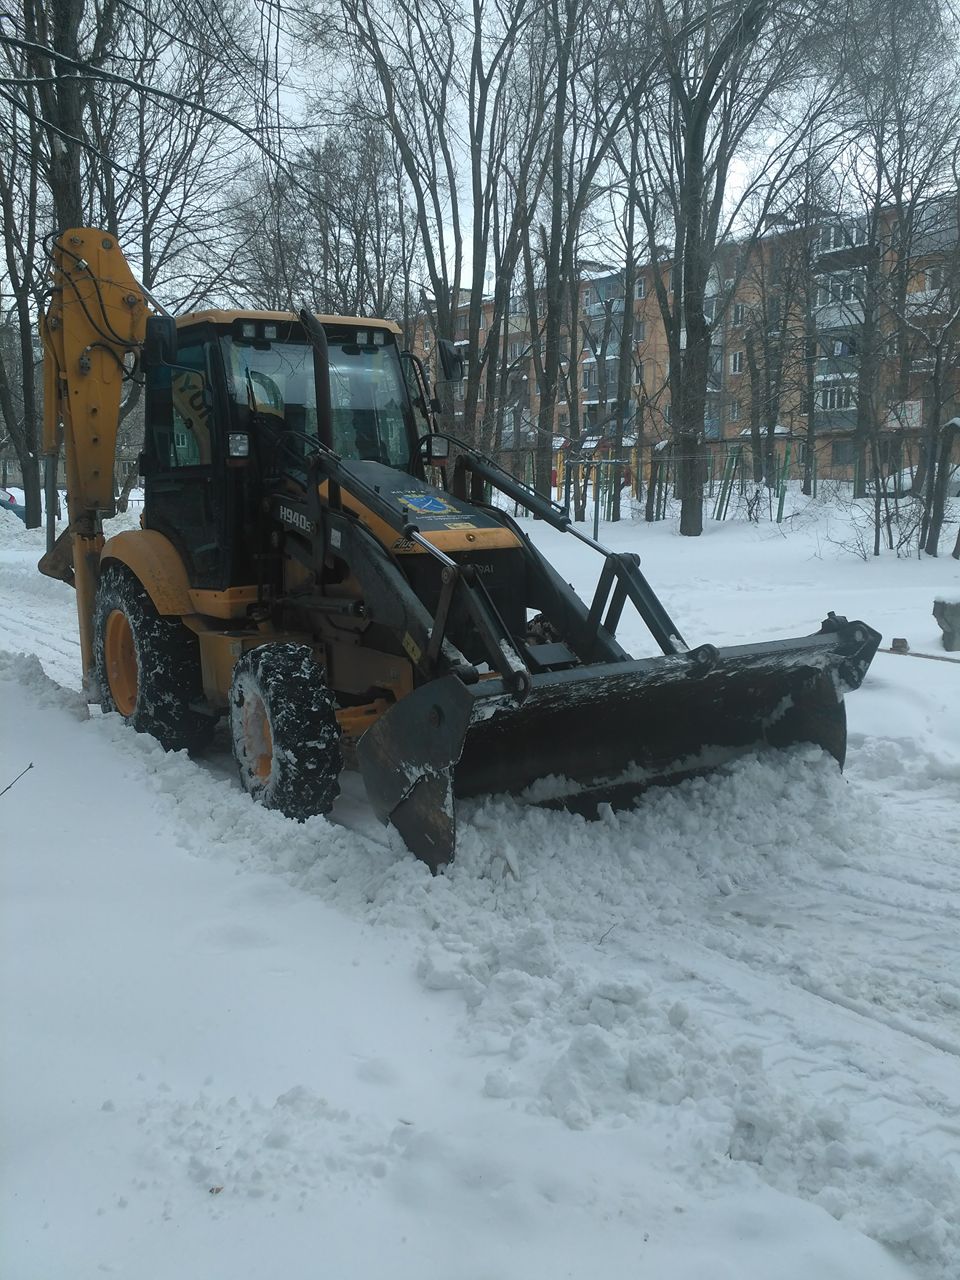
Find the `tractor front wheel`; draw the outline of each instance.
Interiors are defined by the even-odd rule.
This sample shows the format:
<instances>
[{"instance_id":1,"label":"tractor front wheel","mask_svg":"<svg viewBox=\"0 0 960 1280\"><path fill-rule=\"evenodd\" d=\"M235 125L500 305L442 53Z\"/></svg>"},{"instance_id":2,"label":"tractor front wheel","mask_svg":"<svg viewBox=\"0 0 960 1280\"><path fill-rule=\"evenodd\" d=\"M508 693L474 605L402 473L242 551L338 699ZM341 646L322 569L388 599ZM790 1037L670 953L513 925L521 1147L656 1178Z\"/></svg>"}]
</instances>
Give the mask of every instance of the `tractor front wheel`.
<instances>
[{"instance_id":1,"label":"tractor front wheel","mask_svg":"<svg viewBox=\"0 0 960 1280\"><path fill-rule=\"evenodd\" d=\"M272 643L245 652L235 665L230 695L230 717L234 752L242 785L257 802L298 821L329 812L340 791L339 778L343 763L334 700L309 646L290 643Z\"/></svg>"}]
</instances>

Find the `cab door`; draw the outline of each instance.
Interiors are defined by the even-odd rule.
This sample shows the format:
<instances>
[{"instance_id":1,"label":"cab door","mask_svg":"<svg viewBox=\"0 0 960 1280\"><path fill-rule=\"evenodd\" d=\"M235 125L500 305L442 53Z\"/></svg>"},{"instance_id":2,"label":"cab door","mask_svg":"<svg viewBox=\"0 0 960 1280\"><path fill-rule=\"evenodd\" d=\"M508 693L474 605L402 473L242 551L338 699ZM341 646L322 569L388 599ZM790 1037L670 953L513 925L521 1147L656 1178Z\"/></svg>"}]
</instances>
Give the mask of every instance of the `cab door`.
<instances>
[{"instance_id":1,"label":"cab door","mask_svg":"<svg viewBox=\"0 0 960 1280\"><path fill-rule=\"evenodd\" d=\"M227 586L229 567L224 541L226 522L224 479L223 412L217 413L217 405L222 403L216 373L216 344L191 336L178 347L176 365L152 365L147 369L144 466L145 488L144 526L167 536L182 555L192 587L219 589Z\"/></svg>"}]
</instances>

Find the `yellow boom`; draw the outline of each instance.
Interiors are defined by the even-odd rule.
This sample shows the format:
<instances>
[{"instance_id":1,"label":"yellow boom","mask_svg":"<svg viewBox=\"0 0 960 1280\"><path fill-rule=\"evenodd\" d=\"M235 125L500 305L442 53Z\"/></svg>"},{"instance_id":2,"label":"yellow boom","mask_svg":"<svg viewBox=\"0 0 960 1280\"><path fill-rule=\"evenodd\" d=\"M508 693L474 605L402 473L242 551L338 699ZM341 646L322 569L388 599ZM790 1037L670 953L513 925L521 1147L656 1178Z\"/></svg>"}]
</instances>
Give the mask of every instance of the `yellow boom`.
<instances>
[{"instance_id":1,"label":"yellow boom","mask_svg":"<svg viewBox=\"0 0 960 1280\"><path fill-rule=\"evenodd\" d=\"M102 519L115 514L114 463L124 373L131 355L137 355L142 347L149 312L147 302L113 236L92 228L66 230L53 244L53 287L50 302L39 323L44 352L44 394L43 455L55 460L64 445L69 526L40 563L40 571L74 584L76 591L83 674L86 686L93 668L93 612L103 538ZM48 523L55 513L48 509Z\"/></svg>"}]
</instances>

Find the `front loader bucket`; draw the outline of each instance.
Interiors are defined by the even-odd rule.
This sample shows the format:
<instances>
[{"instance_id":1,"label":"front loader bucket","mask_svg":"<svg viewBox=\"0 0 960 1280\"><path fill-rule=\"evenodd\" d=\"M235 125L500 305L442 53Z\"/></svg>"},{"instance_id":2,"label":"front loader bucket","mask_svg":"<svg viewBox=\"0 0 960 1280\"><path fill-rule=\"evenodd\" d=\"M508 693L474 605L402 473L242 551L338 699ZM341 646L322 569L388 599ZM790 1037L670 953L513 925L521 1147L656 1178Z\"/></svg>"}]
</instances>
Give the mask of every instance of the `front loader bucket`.
<instances>
[{"instance_id":1,"label":"front loader bucket","mask_svg":"<svg viewBox=\"0 0 960 1280\"><path fill-rule=\"evenodd\" d=\"M643 789L706 771L761 745L781 748L807 742L821 746L843 764L847 739L843 692L858 687L882 637L864 624L827 620L833 630L807 637L717 650L707 645L688 654L594 665L535 675L528 695L520 702L497 677L468 686L452 675L428 683L396 704L359 740L358 756L372 805L382 821L392 821L410 848L435 870L453 857L455 842L455 799L498 793L526 794L531 801L591 813L600 802L628 808Z\"/></svg>"}]
</instances>

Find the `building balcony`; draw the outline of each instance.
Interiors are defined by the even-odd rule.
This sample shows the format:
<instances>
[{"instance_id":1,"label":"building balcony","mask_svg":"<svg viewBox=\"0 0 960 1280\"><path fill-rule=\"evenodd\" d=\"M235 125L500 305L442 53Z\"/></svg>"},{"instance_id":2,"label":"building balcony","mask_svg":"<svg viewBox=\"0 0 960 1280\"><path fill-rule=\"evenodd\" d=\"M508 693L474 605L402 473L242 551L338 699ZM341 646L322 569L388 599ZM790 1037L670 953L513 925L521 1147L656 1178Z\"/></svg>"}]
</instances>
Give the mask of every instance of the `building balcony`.
<instances>
[{"instance_id":1,"label":"building balcony","mask_svg":"<svg viewBox=\"0 0 960 1280\"><path fill-rule=\"evenodd\" d=\"M857 411L855 407L843 410L818 410L814 417L815 428L817 432L825 432L840 431L849 432L856 427Z\"/></svg>"},{"instance_id":2,"label":"building balcony","mask_svg":"<svg viewBox=\"0 0 960 1280\"><path fill-rule=\"evenodd\" d=\"M812 260L815 271L840 271L856 269L878 255L878 245L869 243L842 245L831 249L813 248Z\"/></svg>"},{"instance_id":3,"label":"building balcony","mask_svg":"<svg viewBox=\"0 0 960 1280\"><path fill-rule=\"evenodd\" d=\"M914 318L918 315L926 315L931 316L940 314L949 307L949 297L944 290L925 289L907 293L905 297L905 309L908 316Z\"/></svg>"},{"instance_id":4,"label":"building balcony","mask_svg":"<svg viewBox=\"0 0 960 1280\"><path fill-rule=\"evenodd\" d=\"M832 301L816 308L815 315L817 325L820 330L832 330L845 329L862 325L864 318L864 307L862 301L854 299L847 301Z\"/></svg>"},{"instance_id":5,"label":"building balcony","mask_svg":"<svg viewBox=\"0 0 960 1280\"><path fill-rule=\"evenodd\" d=\"M859 359L855 356L831 356L818 358L815 363L814 374L815 381L855 377L859 370Z\"/></svg>"},{"instance_id":6,"label":"building balcony","mask_svg":"<svg viewBox=\"0 0 960 1280\"><path fill-rule=\"evenodd\" d=\"M614 315L622 315L624 310L624 298L615 298L589 304L583 308L584 315L588 317L603 317L608 310Z\"/></svg>"}]
</instances>

